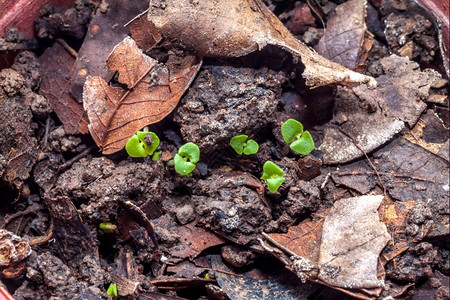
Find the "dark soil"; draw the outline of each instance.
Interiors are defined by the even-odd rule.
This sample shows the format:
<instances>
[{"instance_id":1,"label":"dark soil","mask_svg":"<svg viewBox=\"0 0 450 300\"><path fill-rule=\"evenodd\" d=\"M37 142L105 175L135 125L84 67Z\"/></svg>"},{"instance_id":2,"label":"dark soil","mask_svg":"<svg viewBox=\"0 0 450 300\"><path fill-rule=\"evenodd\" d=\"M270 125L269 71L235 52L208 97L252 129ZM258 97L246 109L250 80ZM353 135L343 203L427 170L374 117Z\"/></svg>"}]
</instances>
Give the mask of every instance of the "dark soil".
<instances>
[{"instance_id":1,"label":"dark soil","mask_svg":"<svg viewBox=\"0 0 450 300\"><path fill-rule=\"evenodd\" d=\"M306 157L291 151L281 137L280 124L291 117L301 121L312 135L317 149L321 144L328 126L345 123L346 116L333 115L335 101L345 101L341 88L329 87L307 90L301 77L301 67L295 66L290 55L278 49L271 48L237 59L206 59L199 73L173 113L160 123L150 126L161 138L161 159L156 162L147 158L132 159L123 151L107 157L102 155L89 135L68 135L45 97L39 94L40 83L39 56L57 38L64 38L76 51L81 45L95 5L90 1L77 1L73 8L63 12L47 6L37 26L40 47L35 52L21 51L10 68L0 70L0 222L0 282L17 299L109 299L106 290L111 282L118 282L119 295L126 299L227 299L226 291L218 287L219 275L212 270L211 257L219 254L234 274L273 265L273 276L286 272L282 264L261 248L262 233L281 233L332 206L335 201L368 193L382 194L385 187L388 196L382 205L399 204L404 210L404 223L388 229L407 247L402 252L389 243L380 255L393 257L385 265L385 285L379 298L390 297L405 299L449 299L450 258L448 160L448 85L440 57L437 30L429 16L416 8L398 9L401 1L369 1L367 21L369 29L375 36L363 70L374 77L385 76L380 60L392 54L407 55L423 69L431 68L442 74L444 80L433 84L425 101L426 109L420 118L429 125L422 133L426 143L445 144L437 155L403 137L411 128L406 128L368 155L380 173L382 185L365 157L340 165L325 165L318 149ZM292 1L267 0L266 4L306 43L313 47L323 34L322 21L326 22L341 1L308 1L319 13L303 23L294 17L299 6ZM201 149L201 159L191 177L180 177L168 163L181 144L194 141ZM275 195L269 192L265 182L261 180L262 166L267 159L273 161L285 171L286 180ZM236 134L247 134L261 145L258 154L250 156L237 155L227 143ZM352 297L329 287L314 284L303 299L340 299ZM115 227L110 232L98 228L104 221ZM363 110L371 110L370 103L365 101ZM244 291L251 284L239 287Z\"/></svg>"}]
</instances>

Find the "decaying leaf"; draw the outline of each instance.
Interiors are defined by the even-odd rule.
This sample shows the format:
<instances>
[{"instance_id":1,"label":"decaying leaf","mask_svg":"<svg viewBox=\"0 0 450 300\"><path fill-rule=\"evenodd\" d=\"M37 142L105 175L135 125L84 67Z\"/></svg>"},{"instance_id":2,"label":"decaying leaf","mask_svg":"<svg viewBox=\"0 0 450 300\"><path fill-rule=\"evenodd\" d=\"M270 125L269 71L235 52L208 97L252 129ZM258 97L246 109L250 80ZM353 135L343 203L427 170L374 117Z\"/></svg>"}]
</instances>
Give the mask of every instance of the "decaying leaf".
<instances>
[{"instance_id":1,"label":"decaying leaf","mask_svg":"<svg viewBox=\"0 0 450 300\"><path fill-rule=\"evenodd\" d=\"M131 21L125 25L130 31L132 38L136 41L137 45L141 48L146 52L150 50L157 44L161 42L162 38L161 34L157 31L153 23L148 20L147 16L147 12L144 13L136 17Z\"/></svg>"},{"instance_id":2,"label":"decaying leaf","mask_svg":"<svg viewBox=\"0 0 450 300\"><path fill-rule=\"evenodd\" d=\"M403 129L406 122L410 127L415 124L427 105L422 100L428 96L430 85L441 76L430 68L420 72L418 64L407 59L393 55L381 60L381 64L386 74L377 78L379 86L373 90L367 89L361 85L352 89L339 88L336 100L333 123L339 124L340 128L331 126L326 130L323 144L318 148L322 151L325 164L345 163L362 156L362 152L349 137L344 134L341 130L353 137L355 141L364 151L369 152L384 144Z\"/></svg>"},{"instance_id":3,"label":"decaying leaf","mask_svg":"<svg viewBox=\"0 0 450 300\"><path fill-rule=\"evenodd\" d=\"M224 243L224 239L221 238L215 234L208 231L200 227L196 227L194 223L189 223L178 228L178 234L182 237L178 246L172 251L171 255L174 257L183 259L188 258L193 258L200 254L204 250L210 247L216 246Z\"/></svg>"},{"instance_id":4,"label":"decaying leaf","mask_svg":"<svg viewBox=\"0 0 450 300\"><path fill-rule=\"evenodd\" d=\"M370 41L365 39L366 26L365 22L367 0L350 0L336 7L336 14L331 17L327 22L327 29L315 48L319 53L326 58L338 63L346 67L353 69L365 61L372 44Z\"/></svg>"},{"instance_id":5,"label":"decaying leaf","mask_svg":"<svg viewBox=\"0 0 450 300\"><path fill-rule=\"evenodd\" d=\"M378 279L377 274L377 267L379 254L391 237L388 233L385 225L379 220L379 216L377 210L384 196L361 196L359 197L344 199L336 202L325 218L322 235L322 239L320 247L319 270L319 274L318 278L325 282L334 286L351 289L360 288L374 288L383 286L383 282Z\"/></svg>"},{"instance_id":6,"label":"decaying leaf","mask_svg":"<svg viewBox=\"0 0 450 300\"><path fill-rule=\"evenodd\" d=\"M411 143L403 138L399 138L373 154L376 159L376 166L389 193L394 199L404 201L419 200L429 202L448 203L449 177L449 165L447 161L433 154L419 146Z\"/></svg>"},{"instance_id":7,"label":"decaying leaf","mask_svg":"<svg viewBox=\"0 0 450 300\"><path fill-rule=\"evenodd\" d=\"M64 130L66 134L75 134L79 132L83 134L89 132L87 127L88 121L87 116L84 112L83 106L74 99L70 93L70 88L71 82L70 78L75 59L56 42L52 47L46 49L39 59L41 77L42 79L40 93L47 98L51 106L64 126Z\"/></svg>"},{"instance_id":8,"label":"decaying leaf","mask_svg":"<svg viewBox=\"0 0 450 300\"><path fill-rule=\"evenodd\" d=\"M264 269L254 269L242 274L232 275L233 271L226 266L218 255L211 255L211 266L215 272L218 284L227 295L233 300L243 299L290 300L301 300L305 299L317 289L319 285L311 283L298 284L295 280L295 275L286 272L282 269L275 269L274 266L268 266Z\"/></svg>"},{"instance_id":9,"label":"decaying leaf","mask_svg":"<svg viewBox=\"0 0 450 300\"><path fill-rule=\"evenodd\" d=\"M411 131L404 135L404 138L412 143L416 144L429 151L449 161L449 152L447 148L446 152L444 147L447 143L448 148L448 129L444 125L441 119L432 110L428 110L419 120L415 126Z\"/></svg>"},{"instance_id":10,"label":"decaying leaf","mask_svg":"<svg viewBox=\"0 0 450 300\"><path fill-rule=\"evenodd\" d=\"M81 104L82 100L83 87L88 76L99 76L108 81L112 78L113 74L105 65L105 61L115 46L129 34L128 29L124 27L126 23L137 15L146 10L146 1L123 0L121 1L107 1L107 10L98 9L90 24L84 41L78 53L78 57L75 63L71 83L71 92L74 98Z\"/></svg>"},{"instance_id":11,"label":"decaying leaf","mask_svg":"<svg viewBox=\"0 0 450 300\"><path fill-rule=\"evenodd\" d=\"M281 234L273 233L268 236L280 245L292 251L295 256L304 258L302 266L299 264L300 260L291 264L291 266L286 266L294 272L304 281L309 277L316 277L320 251L319 247L322 236L324 218L317 218L312 220L306 220L295 226L290 227L287 233ZM313 268L303 269L307 265L313 266Z\"/></svg>"},{"instance_id":12,"label":"decaying leaf","mask_svg":"<svg viewBox=\"0 0 450 300\"><path fill-rule=\"evenodd\" d=\"M367 83L372 86L376 86L376 81L371 77L351 71L340 65L326 59L312 51L289 32L279 20L264 4L261 0L220 0L214 1L169 0L165 1L150 1L148 19L153 22L164 38L168 39L175 45L189 51L194 51L197 55L207 57L233 57L245 55L269 45L278 46L290 52L301 60L305 67L303 75L306 80L307 85L315 87L336 83L348 84L353 83Z\"/></svg>"},{"instance_id":13,"label":"decaying leaf","mask_svg":"<svg viewBox=\"0 0 450 300\"><path fill-rule=\"evenodd\" d=\"M83 102L90 121L89 130L95 142L102 150L103 154L111 154L123 149L126 142L135 132L145 126L159 121L169 114L176 106L180 98L193 79L200 66L200 62L198 58L191 56L182 57L170 56L165 65L160 64L155 60L143 54L132 39L127 36L113 51L107 61L107 65L110 69L119 73L119 82L127 85L128 89L108 85L106 81L100 77L89 77L86 82L83 93Z\"/></svg>"},{"instance_id":14,"label":"decaying leaf","mask_svg":"<svg viewBox=\"0 0 450 300\"><path fill-rule=\"evenodd\" d=\"M378 263L379 254L390 238L385 225L381 223L377 210L384 196L360 196L362 197L349 198L336 201L333 207L315 215L312 220L305 220L296 226L292 226L286 234L263 234L268 243L261 241L263 247L284 263L288 269L295 273L303 283L307 280L321 283L362 299L368 299L381 293L383 268Z\"/></svg>"}]
</instances>

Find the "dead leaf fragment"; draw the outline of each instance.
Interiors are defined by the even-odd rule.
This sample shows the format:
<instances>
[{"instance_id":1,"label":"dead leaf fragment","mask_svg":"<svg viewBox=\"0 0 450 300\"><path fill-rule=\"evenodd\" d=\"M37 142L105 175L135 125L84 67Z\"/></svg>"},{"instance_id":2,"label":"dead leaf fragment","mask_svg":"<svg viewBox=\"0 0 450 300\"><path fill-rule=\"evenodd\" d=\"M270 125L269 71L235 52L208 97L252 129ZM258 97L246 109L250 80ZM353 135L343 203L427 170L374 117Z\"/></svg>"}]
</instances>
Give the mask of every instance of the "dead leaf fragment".
<instances>
[{"instance_id":1,"label":"dead leaf fragment","mask_svg":"<svg viewBox=\"0 0 450 300\"><path fill-rule=\"evenodd\" d=\"M109 81L113 75L113 72L109 71L104 62L115 46L129 34L128 30L124 26L127 22L139 14L146 10L146 1L121 0L123 1L108 1L108 8L106 12L98 9L90 24L84 41L78 53L78 57L75 63L71 83L71 92L74 98L80 103L82 103L83 86L88 76L99 76Z\"/></svg>"},{"instance_id":2,"label":"dead leaf fragment","mask_svg":"<svg viewBox=\"0 0 450 300\"><path fill-rule=\"evenodd\" d=\"M320 269L318 278L333 286L351 289L360 288L374 288L383 286L383 282L377 278L377 267L379 254L391 237L388 233L385 225L379 220L379 216L377 210L384 196L361 196L353 198L343 199L336 202L325 218L322 235L322 241L320 247L319 269Z\"/></svg>"},{"instance_id":3,"label":"dead leaf fragment","mask_svg":"<svg viewBox=\"0 0 450 300\"><path fill-rule=\"evenodd\" d=\"M39 58L41 78L42 77L40 93L47 98L51 106L64 126L64 130L66 134L75 134L79 132L83 134L89 132L87 127L88 121L87 116L84 112L83 106L74 99L70 93L70 88L71 82L70 78L75 60L59 43L55 43L52 47L46 49L42 56Z\"/></svg>"},{"instance_id":4,"label":"dead leaf fragment","mask_svg":"<svg viewBox=\"0 0 450 300\"><path fill-rule=\"evenodd\" d=\"M171 252L172 256L177 257L182 259L189 258L193 258L200 254L204 250L210 247L216 246L224 243L226 241L219 236L200 227L195 226L195 223L190 223L185 225L178 227L178 234L182 237L180 240L180 244Z\"/></svg>"},{"instance_id":5,"label":"dead leaf fragment","mask_svg":"<svg viewBox=\"0 0 450 300\"><path fill-rule=\"evenodd\" d=\"M170 113L176 106L180 98L193 79L199 68L201 63L199 59L192 56L180 57L170 56L165 65L160 64L155 60L145 55L138 49L136 43L127 36L113 51L107 61L108 66L119 73L119 81L127 85L129 89L125 90L120 87L109 86L102 77L88 77L83 92L83 103L90 122L89 130L95 142L102 150L102 154L111 154L123 149L127 140L138 130L147 125L158 122Z\"/></svg>"},{"instance_id":6,"label":"dead leaf fragment","mask_svg":"<svg viewBox=\"0 0 450 300\"><path fill-rule=\"evenodd\" d=\"M281 268L276 269L272 266L259 269L253 269L247 272L240 274L236 274L224 264L219 255L211 255L211 265L215 272L218 284L222 289L232 300L245 299L260 299L273 300L277 299L292 300L304 300L320 286L311 282L300 284L295 281L295 276Z\"/></svg>"},{"instance_id":7,"label":"dead leaf fragment","mask_svg":"<svg viewBox=\"0 0 450 300\"><path fill-rule=\"evenodd\" d=\"M261 0L230 0L210 1L168 0L163 3L159 1L150 1L148 19L153 22L164 38L168 39L175 45L203 57L233 57L242 56L263 48L268 45L273 45L283 48L300 58L305 67L303 74L307 85L315 87L336 83L350 84L355 83L367 83L372 86L376 86L376 81L371 77L351 71L340 65L326 59L310 49L293 36L274 14L267 8Z\"/></svg>"},{"instance_id":8,"label":"dead leaf fragment","mask_svg":"<svg viewBox=\"0 0 450 300\"><path fill-rule=\"evenodd\" d=\"M336 14L331 17L328 21L325 33L315 48L319 54L350 69L354 69L365 60L364 54L367 54L368 50L363 47L365 39L366 26L365 22L367 0L350 0L336 7Z\"/></svg>"},{"instance_id":9,"label":"dead leaf fragment","mask_svg":"<svg viewBox=\"0 0 450 300\"><path fill-rule=\"evenodd\" d=\"M147 11L135 18L127 24L125 25L131 32L132 38L136 41L137 45L141 48L146 52L150 50L162 40L162 36L155 27L155 25L147 19Z\"/></svg>"},{"instance_id":10,"label":"dead leaf fragment","mask_svg":"<svg viewBox=\"0 0 450 300\"><path fill-rule=\"evenodd\" d=\"M348 136L344 134L342 130L349 134L364 151L370 152L391 139L405 127L405 123L411 126L415 124L427 105L421 100L428 96L430 85L441 76L435 71L428 69L421 71L417 63L411 61L407 58L393 55L381 60L381 65L386 74L377 78L378 87L372 90L361 85L352 89L338 88L338 93L336 97L334 116L332 123L338 123L342 115L346 116L347 120L339 126L331 126L326 130L323 144L318 148L323 152L324 163L329 164L345 163L362 156L363 154Z\"/></svg>"}]
</instances>

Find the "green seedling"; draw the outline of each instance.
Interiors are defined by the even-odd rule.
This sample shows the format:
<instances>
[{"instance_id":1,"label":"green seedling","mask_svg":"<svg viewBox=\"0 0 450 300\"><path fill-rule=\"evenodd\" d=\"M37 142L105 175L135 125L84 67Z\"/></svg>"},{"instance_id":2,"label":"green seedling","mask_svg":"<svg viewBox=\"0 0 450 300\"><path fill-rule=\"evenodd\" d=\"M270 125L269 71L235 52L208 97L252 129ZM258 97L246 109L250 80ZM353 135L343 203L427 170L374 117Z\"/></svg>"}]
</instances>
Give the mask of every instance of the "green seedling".
<instances>
[{"instance_id":1,"label":"green seedling","mask_svg":"<svg viewBox=\"0 0 450 300\"><path fill-rule=\"evenodd\" d=\"M311 134L307 131L303 131L303 125L299 122L293 119L289 119L281 125L281 131L284 141L289 144L290 142L290 148L294 151L300 154L305 155L309 154L315 148L313 138L312 140Z\"/></svg>"},{"instance_id":2,"label":"green seedling","mask_svg":"<svg viewBox=\"0 0 450 300\"><path fill-rule=\"evenodd\" d=\"M263 174L261 178L262 180L266 180L269 190L272 193L276 193L278 189L285 180L284 175L284 171L280 168L274 163L270 161L266 161L264 165L263 166Z\"/></svg>"},{"instance_id":3,"label":"green seedling","mask_svg":"<svg viewBox=\"0 0 450 300\"><path fill-rule=\"evenodd\" d=\"M99 224L99 228L104 232L107 233L112 233L117 229L117 225L114 224L110 222L103 222Z\"/></svg>"},{"instance_id":4,"label":"green seedling","mask_svg":"<svg viewBox=\"0 0 450 300\"><path fill-rule=\"evenodd\" d=\"M117 284L113 283L111 283L108 288L107 290L107 294L114 297L118 297Z\"/></svg>"},{"instance_id":5,"label":"green seedling","mask_svg":"<svg viewBox=\"0 0 450 300\"><path fill-rule=\"evenodd\" d=\"M240 155L243 153L246 155L250 155L255 154L259 151L259 146L257 142L251 139L248 139L248 135L237 135L232 138L230 142L231 147Z\"/></svg>"},{"instance_id":6,"label":"green seedling","mask_svg":"<svg viewBox=\"0 0 450 300\"><path fill-rule=\"evenodd\" d=\"M145 157L148 155L153 155L160 143L160 138L153 132L143 131L139 131L130 138L126 144L125 148L128 154L132 157Z\"/></svg>"},{"instance_id":7,"label":"green seedling","mask_svg":"<svg viewBox=\"0 0 450 300\"><path fill-rule=\"evenodd\" d=\"M199 148L195 143L189 142L180 147L177 153L174 158L174 163L176 172L182 176L188 177L192 176L192 172L196 166L195 164L199 161L200 156L200 152Z\"/></svg>"}]
</instances>

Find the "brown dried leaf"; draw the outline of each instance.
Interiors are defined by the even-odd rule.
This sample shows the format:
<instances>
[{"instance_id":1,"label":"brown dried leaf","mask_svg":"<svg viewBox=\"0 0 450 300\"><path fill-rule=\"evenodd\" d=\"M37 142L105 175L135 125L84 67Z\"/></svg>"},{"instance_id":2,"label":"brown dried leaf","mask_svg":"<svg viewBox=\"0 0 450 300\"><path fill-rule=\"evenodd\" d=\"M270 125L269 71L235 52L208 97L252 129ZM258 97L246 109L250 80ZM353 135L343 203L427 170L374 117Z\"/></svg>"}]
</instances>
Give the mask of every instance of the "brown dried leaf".
<instances>
[{"instance_id":1,"label":"brown dried leaf","mask_svg":"<svg viewBox=\"0 0 450 300\"><path fill-rule=\"evenodd\" d=\"M272 239L284 247L290 250L297 255L306 258L314 265L318 266L319 256L319 247L321 239L324 219L322 218L311 220L306 220L300 223L299 225L290 227L287 233L281 234L274 233L269 235Z\"/></svg>"},{"instance_id":2,"label":"brown dried leaf","mask_svg":"<svg viewBox=\"0 0 450 300\"><path fill-rule=\"evenodd\" d=\"M379 220L379 216L377 210L384 196L361 196L353 198L343 199L336 202L327 215L324 222L320 248L319 269L320 269L318 278L327 283L334 286L351 289L360 288L374 288L383 286L383 282L378 279L377 274L377 267L379 254L391 237L388 233L385 225Z\"/></svg>"},{"instance_id":3,"label":"brown dried leaf","mask_svg":"<svg viewBox=\"0 0 450 300\"><path fill-rule=\"evenodd\" d=\"M127 24L125 26L130 30L132 38L136 41L137 45L141 48L146 52L150 51L150 50L162 40L162 37L158 30L156 29L154 24L147 19L147 11L135 18Z\"/></svg>"},{"instance_id":4,"label":"brown dried leaf","mask_svg":"<svg viewBox=\"0 0 450 300\"><path fill-rule=\"evenodd\" d=\"M225 243L224 239L200 227L195 226L195 222L178 227L178 234L183 238L180 238L180 245L175 249L171 252L171 256L182 259L189 258L193 258L200 254L204 250L210 247L216 246Z\"/></svg>"},{"instance_id":5,"label":"brown dried leaf","mask_svg":"<svg viewBox=\"0 0 450 300\"><path fill-rule=\"evenodd\" d=\"M137 15L145 11L147 7L146 1L123 0L121 1L108 1L108 7L106 12L98 9L90 24L84 41L78 53L78 57L75 63L71 83L71 92L74 98L80 103L82 103L83 86L88 76L99 76L109 81L113 75L113 72L109 71L104 63L108 56L116 45L128 35L128 29L124 27L126 23Z\"/></svg>"},{"instance_id":6,"label":"brown dried leaf","mask_svg":"<svg viewBox=\"0 0 450 300\"><path fill-rule=\"evenodd\" d=\"M338 63L346 67L353 69L362 63L365 59L364 54L368 54L364 46L365 40L366 25L365 22L367 0L350 0L336 7L336 14L327 21L327 30L315 48L317 52L326 58Z\"/></svg>"},{"instance_id":7,"label":"brown dried leaf","mask_svg":"<svg viewBox=\"0 0 450 300\"><path fill-rule=\"evenodd\" d=\"M39 59L41 79L42 77L40 93L47 98L51 106L64 126L64 130L66 134L75 134L79 132L83 134L88 132L87 126L89 122L85 113L82 105L75 100L70 94L71 74L75 61L75 59L56 42L52 47L46 49Z\"/></svg>"},{"instance_id":8,"label":"brown dried leaf","mask_svg":"<svg viewBox=\"0 0 450 300\"><path fill-rule=\"evenodd\" d=\"M376 81L372 77L353 72L340 65L326 59L310 49L290 33L279 20L264 4L261 0L230 0L208 1L172 0L168 0L163 3L159 1L150 1L148 19L153 22L162 35L176 45L184 49L196 52L200 56L225 57L232 57L241 56L263 48L267 45L273 45L278 46L290 52L300 58L305 67L303 75L306 80L307 85L315 87L336 83L350 84L355 83L367 83L372 86L376 86Z\"/></svg>"},{"instance_id":9,"label":"brown dried leaf","mask_svg":"<svg viewBox=\"0 0 450 300\"><path fill-rule=\"evenodd\" d=\"M128 138L132 136L138 130L145 126L159 121L169 114L176 106L180 98L193 79L201 64L199 58L188 56L182 58L171 56L165 65L160 64L155 60L144 55L131 38L127 37L116 47L107 62L111 69L119 72L119 81L128 85L129 90L125 90L120 87L109 86L101 77L89 77L86 82L83 93L84 106L90 121L89 130L95 142L102 150L103 154L111 154L123 149Z\"/></svg>"}]
</instances>

